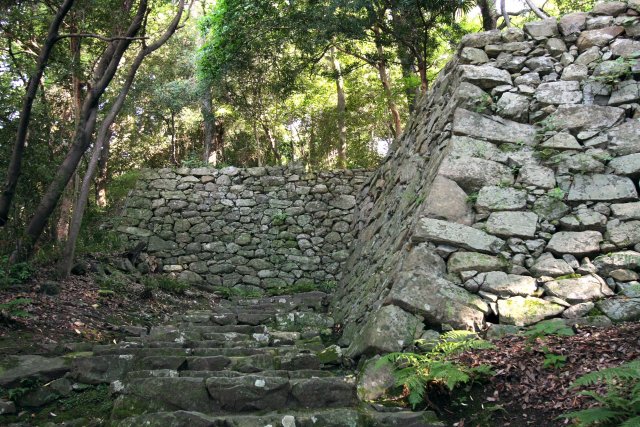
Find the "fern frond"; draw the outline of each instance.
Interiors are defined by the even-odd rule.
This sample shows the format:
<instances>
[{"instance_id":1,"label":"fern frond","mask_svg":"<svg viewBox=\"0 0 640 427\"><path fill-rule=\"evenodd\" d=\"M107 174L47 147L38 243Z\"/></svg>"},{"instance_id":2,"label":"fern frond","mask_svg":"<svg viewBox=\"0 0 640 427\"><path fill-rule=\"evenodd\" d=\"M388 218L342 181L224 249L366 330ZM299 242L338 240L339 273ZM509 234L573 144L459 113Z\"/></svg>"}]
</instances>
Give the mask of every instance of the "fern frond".
<instances>
[{"instance_id":1,"label":"fern frond","mask_svg":"<svg viewBox=\"0 0 640 427\"><path fill-rule=\"evenodd\" d=\"M619 426L621 427L640 427L640 416L636 416L634 417L629 419L624 422Z\"/></svg>"},{"instance_id":2,"label":"fern frond","mask_svg":"<svg viewBox=\"0 0 640 427\"><path fill-rule=\"evenodd\" d=\"M607 422L615 419L621 415L619 412L603 408L598 407L594 408L591 408L579 411L571 412L560 416L561 418L576 419L580 424L578 425L588 426L597 423Z\"/></svg>"},{"instance_id":3,"label":"fern frond","mask_svg":"<svg viewBox=\"0 0 640 427\"><path fill-rule=\"evenodd\" d=\"M603 382L610 383L616 380L640 380L640 360L636 360L622 365L621 366L608 368L598 371L596 371L586 374L574 381L572 387L587 386Z\"/></svg>"}]
</instances>

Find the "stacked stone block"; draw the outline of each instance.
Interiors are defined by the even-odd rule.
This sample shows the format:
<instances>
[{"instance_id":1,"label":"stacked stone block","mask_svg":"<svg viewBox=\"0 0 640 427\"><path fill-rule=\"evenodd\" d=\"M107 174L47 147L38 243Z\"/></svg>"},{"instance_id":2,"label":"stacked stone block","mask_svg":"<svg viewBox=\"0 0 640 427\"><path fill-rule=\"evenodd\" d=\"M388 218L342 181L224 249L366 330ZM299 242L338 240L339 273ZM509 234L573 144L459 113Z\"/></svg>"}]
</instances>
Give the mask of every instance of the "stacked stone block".
<instances>
[{"instance_id":1,"label":"stacked stone block","mask_svg":"<svg viewBox=\"0 0 640 427\"><path fill-rule=\"evenodd\" d=\"M135 190L129 198L120 231L133 242L147 243L145 251L158 260L162 271L187 281L236 289L241 291L262 292L269 289L285 290L294 285L329 285L341 278L341 265L348 256L348 249L353 239L351 226L356 199L354 195L369 172L360 170L308 173L302 167L260 167L244 169L229 167L219 170L211 168L191 168L148 170L142 172Z\"/></svg>"}]
</instances>

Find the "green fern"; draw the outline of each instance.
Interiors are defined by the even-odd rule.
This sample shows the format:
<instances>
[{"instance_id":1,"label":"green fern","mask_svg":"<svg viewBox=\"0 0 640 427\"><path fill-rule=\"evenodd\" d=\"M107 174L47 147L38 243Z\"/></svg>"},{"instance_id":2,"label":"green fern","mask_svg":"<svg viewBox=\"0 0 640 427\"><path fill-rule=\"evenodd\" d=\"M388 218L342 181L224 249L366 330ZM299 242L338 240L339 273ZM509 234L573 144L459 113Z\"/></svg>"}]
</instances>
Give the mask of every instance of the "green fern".
<instances>
[{"instance_id":1,"label":"green fern","mask_svg":"<svg viewBox=\"0 0 640 427\"><path fill-rule=\"evenodd\" d=\"M480 349L493 348L492 344L479 338L476 333L465 331L450 331L441 336L437 345L429 352L424 354L410 353L391 353L384 356L377 362L378 367L387 364L393 366L396 386L402 387L408 394L407 399L409 404L414 408L424 402L428 391L432 388L445 388L451 391L461 384L466 384L475 379L486 376L491 374L491 367L484 365L472 368L446 359L454 355L470 349Z\"/></svg>"},{"instance_id":2,"label":"green fern","mask_svg":"<svg viewBox=\"0 0 640 427\"><path fill-rule=\"evenodd\" d=\"M616 426L627 427L640 427L640 359L619 366L589 373L579 378L573 383L572 388L595 385L604 383L606 387L606 393L602 394L592 391L583 391L579 393L593 398L600 406L564 414L560 417L576 420L578 426L585 426L612 427Z\"/></svg>"}]
</instances>

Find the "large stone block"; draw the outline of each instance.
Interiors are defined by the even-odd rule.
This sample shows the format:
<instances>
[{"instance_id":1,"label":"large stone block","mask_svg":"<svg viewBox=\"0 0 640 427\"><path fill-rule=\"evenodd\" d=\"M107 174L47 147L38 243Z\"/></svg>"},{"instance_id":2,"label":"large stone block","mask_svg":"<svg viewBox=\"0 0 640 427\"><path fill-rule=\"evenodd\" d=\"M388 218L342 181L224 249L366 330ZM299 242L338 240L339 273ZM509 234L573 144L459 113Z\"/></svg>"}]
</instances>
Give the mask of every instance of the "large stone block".
<instances>
[{"instance_id":1,"label":"large stone block","mask_svg":"<svg viewBox=\"0 0 640 427\"><path fill-rule=\"evenodd\" d=\"M615 175L601 174L593 175L576 175L569 191L568 198L569 201L603 201L618 202L638 199L638 195L634 183L628 178Z\"/></svg>"},{"instance_id":2,"label":"large stone block","mask_svg":"<svg viewBox=\"0 0 640 427\"><path fill-rule=\"evenodd\" d=\"M414 242L432 241L438 243L443 243L455 245L469 250L495 254L499 253L505 242L503 240L472 227L440 220L428 218L422 218L417 223L413 237Z\"/></svg>"},{"instance_id":3,"label":"large stone block","mask_svg":"<svg viewBox=\"0 0 640 427\"><path fill-rule=\"evenodd\" d=\"M504 142L528 145L535 145L536 130L533 126L503 119L498 116L487 116L459 108L457 108L454 115L453 130L455 134L460 134L496 142Z\"/></svg>"}]
</instances>

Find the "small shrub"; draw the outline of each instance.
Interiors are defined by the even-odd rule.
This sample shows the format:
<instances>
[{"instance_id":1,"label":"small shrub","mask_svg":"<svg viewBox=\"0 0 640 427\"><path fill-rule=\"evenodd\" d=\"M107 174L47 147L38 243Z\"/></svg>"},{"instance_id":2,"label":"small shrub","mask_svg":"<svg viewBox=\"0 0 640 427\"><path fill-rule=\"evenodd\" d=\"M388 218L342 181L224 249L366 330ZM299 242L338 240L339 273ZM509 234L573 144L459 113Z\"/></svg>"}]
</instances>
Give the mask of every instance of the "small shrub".
<instances>
[{"instance_id":1,"label":"small shrub","mask_svg":"<svg viewBox=\"0 0 640 427\"><path fill-rule=\"evenodd\" d=\"M32 300L28 298L17 298L4 303L0 303L0 320L6 319L7 320L13 320L17 318L26 318L30 316L30 315L24 308L32 302Z\"/></svg>"},{"instance_id":2,"label":"small shrub","mask_svg":"<svg viewBox=\"0 0 640 427\"><path fill-rule=\"evenodd\" d=\"M30 263L24 262L10 264L7 256L0 258L0 288L13 286L23 284L33 276L34 270Z\"/></svg>"},{"instance_id":3,"label":"small shrub","mask_svg":"<svg viewBox=\"0 0 640 427\"><path fill-rule=\"evenodd\" d=\"M182 294L189 288L189 284L183 281L174 278L169 276L159 275L151 275L143 277L141 282L147 290L159 289L164 291L168 293Z\"/></svg>"},{"instance_id":4,"label":"small shrub","mask_svg":"<svg viewBox=\"0 0 640 427\"><path fill-rule=\"evenodd\" d=\"M561 415L561 418L565 418L575 420L578 426L619 427L632 427L640 425L640 358L620 366L605 369L587 374L577 379L572 385L573 389L585 386L605 384L606 389L597 391L581 391L579 394L589 396L598 402L598 406Z\"/></svg>"},{"instance_id":5,"label":"small shrub","mask_svg":"<svg viewBox=\"0 0 640 427\"><path fill-rule=\"evenodd\" d=\"M283 225L288 217L289 216L285 213L277 213L272 216L272 225Z\"/></svg>"},{"instance_id":6,"label":"small shrub","mask_svg":"<svg viewBox=\"0 0 640 427\"><path fill-rule=\"evenodd\" d=\"M542 321L533 326L524 333L528 342L535 342L539 338L552 335L559 336L571 336L575 335L573 329L569 327L560 319L552 319L550 320Z\"/></svg>"}]
</instances>

